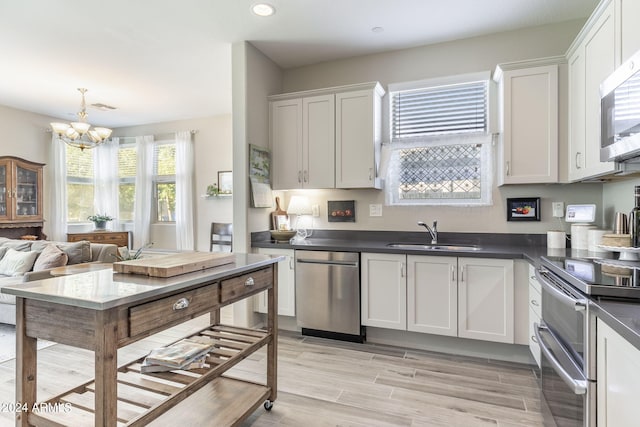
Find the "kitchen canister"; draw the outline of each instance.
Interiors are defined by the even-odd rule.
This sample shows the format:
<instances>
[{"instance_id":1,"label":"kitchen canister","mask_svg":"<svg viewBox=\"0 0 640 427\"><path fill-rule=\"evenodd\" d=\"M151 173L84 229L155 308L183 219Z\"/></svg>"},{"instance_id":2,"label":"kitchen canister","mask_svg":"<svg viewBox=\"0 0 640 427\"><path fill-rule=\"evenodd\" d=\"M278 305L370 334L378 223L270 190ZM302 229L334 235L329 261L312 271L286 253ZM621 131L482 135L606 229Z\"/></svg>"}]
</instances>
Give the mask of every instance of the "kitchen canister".
<instances>
[{"instance_id":1,"label":"kitchen canister","mask_svg":"<svg viewBox=\"0 0 640 427\"><path fill-rule=\"evenodd\" d=\"M575 223L571 225L571 248L579 250L588 250L588 231L596 228L594 225Z\"/></svg>"},{"instance_id":2,"label":"kitchen canister","mask_svg":"<svg viewBox=\"0 0 640 427\"><path fill-rule=\"evenodd\" d=\"M606 251L599 247L602 243L603 236L608 233L612 232L609 230L593 229L589 229L587 233L588 233L588 250L591 252L604 252Z\"/></svg>"},{"instance_id":3,"label":"kitchen canister","mask_svg":"<svg viewBox=\"0 0 640 427\"><path fill-rule=\"evenodd\" d=\"M561 249L566 248L566 233L563 231L547 231L547 248L554 249Z\"/></svg>"}]
</instances>

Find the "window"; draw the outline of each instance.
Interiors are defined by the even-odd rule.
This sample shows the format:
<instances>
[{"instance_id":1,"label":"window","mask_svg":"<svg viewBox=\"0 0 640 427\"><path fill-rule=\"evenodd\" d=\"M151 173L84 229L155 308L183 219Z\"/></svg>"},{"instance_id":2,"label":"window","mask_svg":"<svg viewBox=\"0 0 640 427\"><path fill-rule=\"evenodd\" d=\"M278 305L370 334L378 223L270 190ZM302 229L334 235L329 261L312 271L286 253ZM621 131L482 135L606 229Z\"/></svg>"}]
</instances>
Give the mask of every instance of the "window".
<instances>
[{"instance_id":1,"label":"window","mask_svg":"<svg viewBox=\"0 0 640 427\"><path fill-rule=\"evenodd\" d=\"M158 143L154 148L153 189L155 200L156 200L154 217L157 222L171 222L175 221L176 170L176 148L175 143Z\"/></svg>"},{"instance_id":2,"label":"window","mask_svg":"<svg viewBox=\"0 0 640 427\"><path fill-rule=\"evenodd\" d=\"M434 204L463 205L485 205L491 203L491 138L488 134L488 74L457 76L445 83L441 81L425 81L390 86L390 107L391 153L387 178L388 202L393 205Z\"/></svg>"},{"instance_id":3,"label":"window","mask_svg":"<svg viewBox=\"0 0 640 427\"><path fill-rule=\"evenodd\" d=\"M118 152L118 193L119 221L134 221L135 192L135 184L137 164L137 149L134 143L121 143Z\"/></svg>"},{"instance_id":4,"label":"window","mask_svg":"<svg viewBox=\"0 0 640 427\"><path fill-rule=\"evenodd\" d=\"M67 217L67 222L86 222L88 216L94 214L94 178L93 155L91 150L80 150L65 144L66 150L67 182L67 204L68 208Z\"/></svg>"}]
</instances>

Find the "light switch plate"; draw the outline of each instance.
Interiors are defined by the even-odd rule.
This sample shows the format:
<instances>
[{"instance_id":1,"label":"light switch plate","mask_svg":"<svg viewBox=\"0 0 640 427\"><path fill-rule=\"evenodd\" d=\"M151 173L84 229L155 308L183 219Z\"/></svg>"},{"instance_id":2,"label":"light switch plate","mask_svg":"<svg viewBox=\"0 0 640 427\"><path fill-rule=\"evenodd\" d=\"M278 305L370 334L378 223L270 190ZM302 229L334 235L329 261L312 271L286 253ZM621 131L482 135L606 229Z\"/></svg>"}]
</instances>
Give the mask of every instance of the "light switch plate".
<instances>
[{"instance_id":1,"label":"light switch plate","mask_svg":"<svg viewBox=\"0 0 640 427\"><path fill-rule=\"evenodd\" d=\"M319 211L319 206L318 204L314 204L313 206L312 204L312 216L314 217L318 217L320 216Z\"/></svg>"},{"instance_id":2,"label":"light switch plate","mask_svg":"<svg viewBox=\"0 0 640 427\"><path fill-rule=\"evenodd\" d=\"M380 204L370 204L369 207L369 216L372 217L381 217L382 215L382 205Z\"/></svg>"},{"instance_id":3,"label":"light switch plate","mask_svg":"<svg viewBox=\"0 0 640 427\"><path fill-rule=\"evenodd\" d=\"M562 202L554 202L553 201L552 206L553 217L561 218L564 217L564 203Z\"/></svg>"}]
</instances>

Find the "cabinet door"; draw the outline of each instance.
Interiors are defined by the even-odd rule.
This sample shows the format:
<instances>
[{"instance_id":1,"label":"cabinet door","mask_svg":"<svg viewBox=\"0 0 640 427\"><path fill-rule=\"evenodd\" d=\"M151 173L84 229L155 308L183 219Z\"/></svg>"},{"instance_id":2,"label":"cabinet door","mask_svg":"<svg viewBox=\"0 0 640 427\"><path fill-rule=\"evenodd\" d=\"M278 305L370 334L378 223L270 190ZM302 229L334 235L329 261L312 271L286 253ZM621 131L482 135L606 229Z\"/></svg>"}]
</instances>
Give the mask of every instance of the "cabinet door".
<instances>
[{"instance_id":1,"label":"cabinet door","mask_svg":"<svg viewBox=\"0 0 640 427\"><path fill-rule=\"evenodd\" d=\"M598 318L597 323L597 426L638 426L637 397L640 393L640 351Z\"/></svg>"},{"instance_id":2,"label":"cabinet door","mask_svg":"<svg viewBox=\"0 0 640 427\"><path fill-rule=\"evenodd\" d=\"M278 263L278 314L285 316L295 316L295 273L294 250L290 249L258 248L258 254L285 256L286 259ZM254 310L263 313L267 313L268 309L267 300L267 291L257 294L254 300Z\"/></svg>"},{"instance_id":3,"label":"cabinet door","mask_svg":"<svg viewBox=\"0 0 640 427\"><path fill-rule=\"evenodd\" d=\"M361 253L361 305L362 325L402 330L406 330L407 322L407 316L406 305L407 301L406 284L406 256L399 254L387 254Z\"/></svg>"},{"instance_id":4,"label":"cabinet door","mask_svg":"<svg viewBox=\"0 0 640 427\"><path fill-rule=\"evenodd\" d=\"M514 343L514 267L513 260L468 258L458 258L458 333L459 337L507 343Z\"/></svg>"},{"instance_id":5,"label":"cabinet door","mask_svg":"<svg viewBox=\"0 0 640 427\"><path fill-rule=\"evenodd\" d=\"M4 220L8 219L9 214L11 207L9 202L11 198L11 190L10 175L11 175L9 162L5 161L0 161L0 219Z\"/></svg>"},{"instance_id":6,"label":"cabinet door","mask_svg":"<svg viewBox=\"0 0 640 427\"><path fill-rule=\"evenodd\" d=\"M636 0L620 0L620 22L621 44L621 62L625 61L636 52L640 50L640 27L638 24L638 17L640 17L640 1Z\"/></svg>"},{"instance_id":7,"label":"cabinet door","mask_svg":"<svg viewBox=\"0 0 640 427\"><path fill-rule=\"evenodd\" d=\"M587 177L600 175L615 170L615 162L600 162L601 133L600 128L600 84L615 70L616 64L614 2L611 2L589 33L585 41L584 52L585 74L585 173Z\"/></svg>"},{"instance_id":8,"label":"cabinet door","mask_svg":"<svg viewBox=\"0 0 640 427\"><path fill-rule=\"evenodd\" d=\"M322 189L335 187L335 107L334 94L303 98L303 153L302 188Z\"/></svg>"},{"instance_id":9,"label":"cabinet door","mask_svg":"<svg viewBox=\"0 0 640 427\"><path fill-rule=\"evenodd\" d=\"M380 145L380 99L373 90L363 90L336 94L336 188L379 188L380 182L377 176Z\"/></svg>"},{"instance_id":10,"label":"cabinet door","mask_svg":"<svg viewBox=\"0 0 640 427\"><path fill-rule=\"evenodd\" d=\"M453 336L457 336L457 257L423 256L408 255L407 260L407 329L411 331Z\"/></svg>"},{"instance_id":11,"label":"cabinet door","mask_svg":"<svg viewBox=\"0 0 640 427\"><path fill-rule=\"evenodd\" d=\"M500 165L502 169L500 184L545 183L558 183L558 65L551 65L516 70L505 71L503 78L503 146L504 164Z\"/></svg>"},{"instance_id":12,"label":"cabinet door","mask_svg":"<svg viewBox=\"0 0 640 427\"><path fill-rule=\"evenodd\" d=\"M302 187L303 150L302 143L303 132L302 125L302 99L292 99L288 100L274 101L270 103L271 141L272 161L272 188L276 190L283 189L293 189Z\"/></svg>"},{"instance_id":13,"label":"cabinet door","mask_svg":"<svg viewBox=\"0 0 640 427\"><path fill-rule=\"evenodd\" d=\"M569 181L576 181L586 176L584 171L585 167L585 77L584 46L580 46L568 60L569 78L569 174Z\"/></svg>"},{"instance_id":14,"label":"cabinet door","mask_svg":"<svg viewBox=\"0 0 640 427\"><path fill-rule=\"evenodd\" d=\"M14 178L15 196L14 219L21 220L36 220L42 218L42 197L41 193L42 183L42 167L29 165L21 162L15 162Z\"/></svg>"}]
</instances>

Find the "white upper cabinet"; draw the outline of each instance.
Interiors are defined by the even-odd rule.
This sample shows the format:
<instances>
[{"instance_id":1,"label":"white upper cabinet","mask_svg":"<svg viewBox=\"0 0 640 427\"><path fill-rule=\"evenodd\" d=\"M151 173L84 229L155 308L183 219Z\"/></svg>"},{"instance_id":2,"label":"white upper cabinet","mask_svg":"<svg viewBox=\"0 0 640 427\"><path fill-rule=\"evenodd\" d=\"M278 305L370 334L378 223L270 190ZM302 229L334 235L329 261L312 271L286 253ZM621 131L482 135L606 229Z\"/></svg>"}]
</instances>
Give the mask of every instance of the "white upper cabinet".
<instances>
[{"instance_id":1,"label":"white upper cabinet","mask_svg":"<svg viewBox=\"0 0 640 427\"><path fill-rule=\"evenodd\" d=\"M340 93L336 94L336 188L381 188L381 181L378 175L381 141L381 98L384 92L379 84L370 89Z\"/></svg>"},{"instance_id":2,"label":"white upper cabinet","mask_svg":"<svg viewBox=\"0 0 640 427\"><path fill-rule=\"evenodd\" d=\"M497 67L494 79L499 83L500 103L500 138L498 184L521 184L558 183L558 63L564 62L564 56L531 61L503 64Z\"/></svg>"},{"instance_id":3,"label":"white upper cabinet","mask_svg":"<svg viewBox=\"0 0 640 427\"><path fill-rule=\"evenodd\" d=\"M334 96L332 94L275 101L270 104L271 114L271 135L273 164L279 166L273 168L273 189L320 188L335 188L335 168L334 164L335 148L335 127Z\"/></svg>"},{"instance_id":4,"label":"white upper cabinet","mask_svg":"<svg viewBox=\"0 0 640 427\"><path fill-rule=\"evenodd\" d=\"M380 188L381 181L378 175L381 140L381 101L384 91L378 82L269 96L270 116L270 142L272 153L272 187L277 190L294 189L365 188Z\"/></svg>"},{"instance_id":5,"label":"white upper cabinet","mask_svg":"<svg viewBox=\"0 0 640 427\"><path fill-rule=\"evenodd\" d=\"M640 25L638 25L638 19L640 16L640 1L636 0L619 0L621 44L621 62L625 62L627 60L636 52L640 50Z\"/></svg>"},{"instance_id":6,"label":"white upper cabinet","mask_svg":"<svg viewBox=\"0 0 640 427\"><path fill-rule=\"evenodd\" d=\"M568 54L569 78L569 180L579 181L619 172L620 168L615 162L600 162L600 85L615 69L620 63L620 16L621 0L613 0L608 3L603 2L591 17L570 48ZM628 36L628 45L632 44L632 36Z\"/></svg>"}]
</instances>

